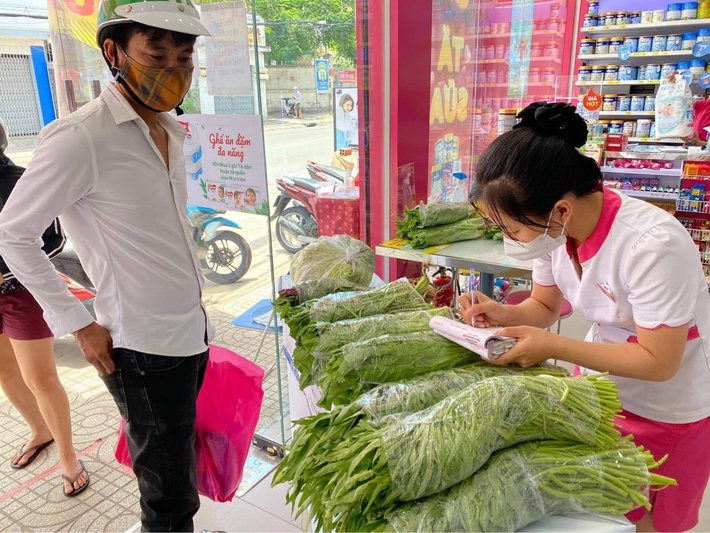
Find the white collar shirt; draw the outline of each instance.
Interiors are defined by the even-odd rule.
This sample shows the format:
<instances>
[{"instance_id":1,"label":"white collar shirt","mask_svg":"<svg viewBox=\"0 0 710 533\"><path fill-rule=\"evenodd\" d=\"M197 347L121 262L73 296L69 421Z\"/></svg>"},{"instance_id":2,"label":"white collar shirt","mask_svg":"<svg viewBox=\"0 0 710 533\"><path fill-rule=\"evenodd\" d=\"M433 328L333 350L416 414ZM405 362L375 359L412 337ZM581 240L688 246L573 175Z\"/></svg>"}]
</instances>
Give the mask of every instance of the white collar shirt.
<instances>
[{"instance_id":1,"label":"white collar shirt","mask_svg":"<svg viewBox=\"0 0 710 533\"><path fill-rule=\"evenodd\" d=\"M183 151L184 129L168 114L162 113L158 121L169 137L169 163L168 168L149 133L149 128L112 83L97 98L66 118L53 122L41 132L35 155L0 215L0 253L13 273L31 292L43 308L48 325L57 336L77 331L91 323L92 319L81 303L71 296L41 249L40 235L55 217L59 216L87 273L97 288L95 307L98 322L110 331L114 346L156 355L187 356L203 352L212 329L201 301L203 281L186 212L187 196Z\"/></svg>"},{"instance_id":2,"label":"white collar shirt","mask_svg":"<svg viewBox=\"0 0 710 533\"><path fill-rule=\"evenodd\" d=\"M625 409L642 417L669 423L691 423L710 416L710 298L698 251L688 232L673 216L650 204L618 193L605 187L600 219L593 233L576 251L583 272L580 278L565 245L533 263L533 280L541 286L557 286L575 309L593 324L586 341L616 344L637 341L637 330L690 325L684 357L677 374L668 381L657 382L611 376L616 383Z\"/></svg>"}]
</instances>

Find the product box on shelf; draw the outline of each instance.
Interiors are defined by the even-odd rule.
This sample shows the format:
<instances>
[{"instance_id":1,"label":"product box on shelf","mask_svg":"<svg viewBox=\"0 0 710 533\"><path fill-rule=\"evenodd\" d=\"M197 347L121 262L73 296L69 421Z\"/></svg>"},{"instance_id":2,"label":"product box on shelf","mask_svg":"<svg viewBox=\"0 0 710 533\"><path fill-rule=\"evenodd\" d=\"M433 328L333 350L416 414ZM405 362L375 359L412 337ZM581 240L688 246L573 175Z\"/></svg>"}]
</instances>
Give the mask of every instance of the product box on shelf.
<instances>
[{"instance_id":1,"label":"product box on shelf","mask_svg":"<svg viewBox=\"0 0 710 533\"><path fill-rule=\"evenodd\" d=\"M628 135L621 133L611 133L606 135L606 151L619 152L625 150L628 144Z\"/></svg>"}]
</instances>

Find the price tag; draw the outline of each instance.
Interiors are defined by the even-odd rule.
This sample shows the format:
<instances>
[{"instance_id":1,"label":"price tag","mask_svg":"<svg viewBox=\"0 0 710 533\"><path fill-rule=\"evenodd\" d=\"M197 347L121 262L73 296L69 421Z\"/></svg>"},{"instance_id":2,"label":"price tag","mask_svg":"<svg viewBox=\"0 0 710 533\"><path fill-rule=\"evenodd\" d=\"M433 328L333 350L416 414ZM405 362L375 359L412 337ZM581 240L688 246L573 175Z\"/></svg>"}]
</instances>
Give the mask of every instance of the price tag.
<instances>
[{"instance_id":1,"label":"price tag","mask_svg":"<svg viewBox=\"0 0 710 533\"><path fill-rule=\"evenodd\" d=\"M602 99L601 95L596 92L593 88L590 88L588 92L584 96L582 99L582 104L585 109L590 112L597 112L601 110L602 104Z\"/></svg>"},{"instance_id":2,"label":"price tag","mask_svg":"<svg viewBox=\"0 0 710 533\"><path fill-rule=\"evenodd\" d=\"M618 56L621 61L625 61L629 59L631 55L631 49L629 45L625 44L621 46L620 46L618 50Z\"/></svg>"},{"instance_id":3,"label":"price tag","mask_svg":"<svg viewBox=\"0 0 710 533\"><path fill-rule=\"evenodd\" d=\"M703 73L700 77L698 82L701 88L706 89L710 88L710 73Z\"/></svg>"},{"instance_id":4,"label":"price tag","mask_svg":"<svg viewBox=\"0 0 710 533\"><path fill-rule=\"evenodd\" d=\"M692 51L694 57L703 57L710 54L710 42L704 41L700 41L695 44Z\"/></svg>"}]
</instances>

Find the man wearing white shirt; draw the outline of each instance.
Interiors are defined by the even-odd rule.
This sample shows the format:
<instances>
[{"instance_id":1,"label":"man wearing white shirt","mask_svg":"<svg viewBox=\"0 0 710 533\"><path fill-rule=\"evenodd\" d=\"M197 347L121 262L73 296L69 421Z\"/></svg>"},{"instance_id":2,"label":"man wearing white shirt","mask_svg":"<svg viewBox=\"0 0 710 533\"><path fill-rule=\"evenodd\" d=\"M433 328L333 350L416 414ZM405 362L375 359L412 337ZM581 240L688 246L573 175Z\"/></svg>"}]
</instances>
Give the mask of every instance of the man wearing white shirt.
<instances>
[{"instance_id":1,"label":"man wearing white shirt","mask_svg":"<svg viewBox=\"0 0 710 533\"><path fill-rule=\"evenodd\" d=\"M40 135L37 152L0 215L0 252L13 273L31 291L44 310L46 320L56 336L73 333L85 357L98 370L126 422L127 440L140 490L143 529L149 531L191 531L198 503L194 449L196 401L206 367L211 327L201 300L203 281L186 214L186 180L182 150L184 129L165 112L176 108L191 85L193 46L197 35L208 35L191 0L102 0L99 7L98 42L117 82L107 87L101 96L68 117L50 124ZM43 253L39 237L54 217L59 215L84 266L97 289L96 322L66 288Z\"/></svg>"}]
</instances>

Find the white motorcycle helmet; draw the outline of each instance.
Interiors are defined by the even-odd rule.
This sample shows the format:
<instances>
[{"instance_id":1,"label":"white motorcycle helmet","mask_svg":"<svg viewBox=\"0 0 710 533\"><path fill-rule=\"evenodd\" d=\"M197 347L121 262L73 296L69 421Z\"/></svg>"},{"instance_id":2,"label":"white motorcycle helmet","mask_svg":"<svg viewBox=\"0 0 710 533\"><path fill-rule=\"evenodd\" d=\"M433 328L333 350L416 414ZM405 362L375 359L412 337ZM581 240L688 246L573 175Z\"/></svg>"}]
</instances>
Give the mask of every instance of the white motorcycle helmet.
<instances>
[{"instance_id":1,"label":"white motorcycle helmet","mask_svg":"<svg viewBox=\"0 0 710 533\"><path fill-rule=\"evenodd\" d=\"M135 22L148 26L198 36L209 36L210 32L205 25L201 22L199 13L193 0L101 0L98 7L97 28L97 40L100 47L103 43L101 38L103 30L112 25Z\"/></svg>"}]
</instances>

